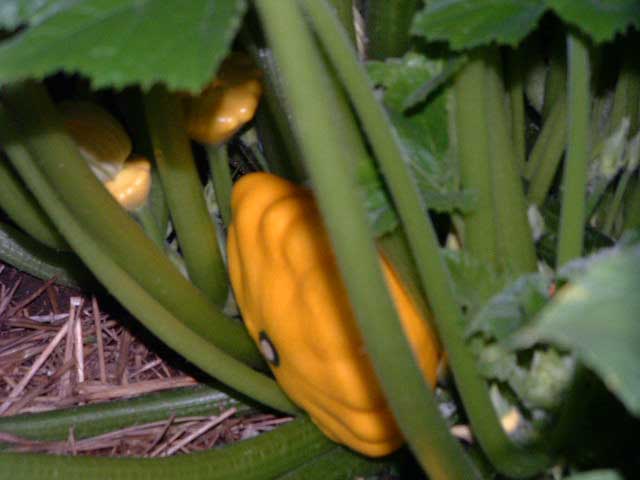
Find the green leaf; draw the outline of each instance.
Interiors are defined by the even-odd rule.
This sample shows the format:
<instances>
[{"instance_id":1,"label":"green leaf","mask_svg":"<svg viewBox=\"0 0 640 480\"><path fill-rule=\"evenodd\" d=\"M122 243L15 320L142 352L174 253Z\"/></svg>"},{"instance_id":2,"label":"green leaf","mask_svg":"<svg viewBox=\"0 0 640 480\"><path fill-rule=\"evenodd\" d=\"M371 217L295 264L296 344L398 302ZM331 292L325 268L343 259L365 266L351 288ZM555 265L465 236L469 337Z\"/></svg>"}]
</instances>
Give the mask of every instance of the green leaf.
<instances>
[{"instance_id":1,"label":"green leaf","mask_svg":"<svg viewBox=\"0 0 640 480\"><path fill-rule=\"evenodd\" d=\"M438 212L469 211L473 208L473 197L467 192L458 191L458 174L455 163L448 160L449 138L448 133L447 92L444 86L436 92L425 102L412 108L410 112L404 112L406 102L415 91L430 81L439 77L447 64L441 60L432 60L415 53L410 53L399 59L393 58L384 62L372 61L367 64L368 72L374 84L384 88L384 103L409 160L413 175L425 204L430 209Z\"/></svg>"},{"instance_id":2,"label":"green leaf","mask_svg":"<svg viewBox=\"0 0 640 480\"><path fill-rule=\"evenodd\" d=\"M425 37L429 40L441 40L448 41L453 49L460 50L488 44L494 41L503 44L515 46L535 28L546 8L544 0L433 0L427 4L424 10L417 14L411 30L413 34Z\"/></svg>"},{"instance_id":3,"label":"green leaf","mask_svg":"<svg viewBox=\"0 0 640 480\"><path fill-rule=\"evenodd\" d=\"M528 408L554 409L561 404L572 381L575 369L575 361L571 356L563 355L552 349L534 351L531 362L526 371L526 375L514 376L510 379L509 384L518 396Z\"/></svg>"},{"instance_id":4,"label":"green leaf","mask_svg":"<svg viewBox=\"0 0 640 480\"><path fill-rule=\"evenodd\" d=\"M396 111L403 111L405 100L411 93L428 81L440 74L443 68L443 62L431 60L417 53L409 53L401 58L391 58L384 61L367 61L367 69L370 77L375 84L385 88L384 95L385 104L390 108Z\"/></svg>"},{"instance_id":5,"label":"green leaf","mask_svg":"<svg viewBox=\"0 0 640 480\"><path fill-rule=\"evenodd\" d=\"M640 27L640 0L635 0L547 0L547 4L565 21L574 24L587 33L597 42L602 42L612 40L616 33L624 33L627 28L631 26Z\"/></svg>"},{"instance_id":6,"label":"green leaf","mask_svg":"<svg viewBox=\"0 0 640 480\"><path fill-rule=\"evenodd\" d=\"M572 475L565 480L623 480L623 477L617 472L613 470L593 470L595 471L585 472L581 473Z\"/></svg>"},{"instance_id":7,"label":"green leaf","mask_svg":"<svg viewBox=\"0 0 640 480\"><path fill-rule=\"evenodd\" d=\"M518 279L501 292L492 297L490 301L485 305L475 317L469 326L466 334L471 335L482 333L485 338L493 338L499 341L506 338L530 320L546 304L550 297L551 278L539 273L524 275Z\"/></svg>"},{"instance_id":8,"label":"green leaf","mask_svg":"<svg viewBox=\"0 0 640 480\"><path fill-rule=\"evenodd\" d=\"M488 264L480 261L464 251L454 251L443 248L442 253L454 283L454 293L456 301L465 314L466 318L473 318L492 296L494 292L501 290L505 284L505 278L497 272Z\"/></svg>"},{"instance_id":9,"label":"green leaf","mask_svg":"<svg viewBox=\"0 0 640 480\"><path fill-rule=\"evenodd\" d=\"M538 322L517 336L517 342L527 344L545 341L570 349L577 354L582 362L600 376L604 383L626 406L633 415L640 416L640 372L637 367L640 362L640 324L638 320L640 313L640 297L637 292L640 281L640 245L609 254L594 262L586 273L560 290L551 304L542 311Z\"/></svg>"},{"instance_id":10,"label":"green leaf","mask_svg":"<svg viewBox=\"0 0 640 480\"><path fill-rule=\"evenodd\" d=\"M0 5L0 27L9 30L13 30L26 23L36 23L74 0L4 0Z\"/></svg>"},{"instance_id":11,"label":"green leaf","mask_svg":"<svg viewBox=\"0 0 640 480\"><path fill-rule=\"evenodd\" d=\"M51 3L49 8L58 7L39 23L35 23L18 35L0 44L0 83L32 77L39 79L61 70L82 74L90 77L95 88L110 87L120 88L137 82L146 89L157 82L164 82L169 88L197 92L210 80L229 48L246 9L246 0L194 0L187 2L176 0L86 0L81 2L68 0ZM13 4L24 6L4 21L11 25L29 18L37 1L27 3L21 2Z\"/></svg>"}]
</instances>

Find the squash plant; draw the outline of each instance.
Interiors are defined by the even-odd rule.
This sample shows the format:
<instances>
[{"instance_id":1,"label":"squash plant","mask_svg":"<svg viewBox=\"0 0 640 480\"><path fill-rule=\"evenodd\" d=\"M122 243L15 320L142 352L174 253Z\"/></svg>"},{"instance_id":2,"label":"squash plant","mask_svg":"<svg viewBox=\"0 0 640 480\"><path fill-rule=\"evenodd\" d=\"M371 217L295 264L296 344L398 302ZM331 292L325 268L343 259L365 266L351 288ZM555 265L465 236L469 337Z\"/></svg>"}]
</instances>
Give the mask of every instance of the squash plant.
<instances>
[{"instance_id":1,"label":"squash plant","mask_svg":"<svg viewBox=\"0 0 640 480\"><path fill-rule=\"evenodd\" d=\"M299 407L311 408L293 403L268 371L267 364L242 323L231 317L225 241L227 228L235 229L230 197L233 188L225 134L194 150L187 128L201 90L219 103L212 76L231 51L249 54L261 71L262 87L247 88L249 96L265 91L254 123L235 131L258 168L311 188L325 228L311 231L328 236L338 284L343 281L356 331L388 407L418 467L432 479L517 478L621 478L638 467L627 444L640 414L638 299L635 292L640 281L640 179L640 66L636 57L640 11L639 0L395 0L195 0L187 3L174 0L8 0L0 7L0 141L5 155L0 165L0 207L7 217L0 226L0 258L32 273L83 285L96 280L154 335L214 379L265 407L298 416L293 423L252 440L203 454L165 459L110 459L0 453L0 477L45 478L64 475L97 478L176 478L349 478L407 466L406 455L372 460L327 439ZM101 184L65 127L59 99L89 97L121 118L133 140L134 150L152 161L149 197L129 215ZM445 359L440 387L435 393L418 366L385 280L379 254L387 260L410 296L430 309ZM79 419L96 427L136 420L127 413L114 418L107 406L83 410L0 419L0 430L48 439ZM469 425L471 440L463 445L448 429L456 421ZM74 79L73 72L91 80L90 92ZM179 249L166 241L167 227L175 231ZM205 197L200 173L204 166L210 178ZM263 284L259 296L284 295ZM143 413L157 400L141 400L136 408ZM321 373L336 382L341 372L328 368ZM345 414L329 408L329 416L339 422ZM305 343L286 347L304 355ZM265 352L260 332L251 333ZM273 233L256 229L255 238Z\"/></svg>"}]
</instances>

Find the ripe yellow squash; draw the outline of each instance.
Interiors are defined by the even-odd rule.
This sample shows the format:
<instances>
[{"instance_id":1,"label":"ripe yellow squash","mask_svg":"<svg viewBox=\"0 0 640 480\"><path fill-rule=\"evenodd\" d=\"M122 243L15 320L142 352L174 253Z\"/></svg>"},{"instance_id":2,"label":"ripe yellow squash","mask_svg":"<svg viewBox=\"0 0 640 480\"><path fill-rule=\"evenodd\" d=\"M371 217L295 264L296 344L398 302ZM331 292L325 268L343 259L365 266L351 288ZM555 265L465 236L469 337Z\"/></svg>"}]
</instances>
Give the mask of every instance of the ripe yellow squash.
<instances>
[{"instance_id":1,"label":"ripe yellow squash","mask_svg":"<svg viewBox=\"0 0 640 480\"><path fill-rule=\"evenodd\" d=\"M252 173L241 178L235 185L232 195L232 223L229 228L228 257L231 282L247 328L269 363L278 382L290 398L304 409L321 430L332 439L366 455L379 456L390 453L404 442L385 399L364 346L322 219L311 191L268 173ZM434 385L440 354L436 335L415 304L390 263L381 255L380 261L388 286L417 361L427 381Z\"/></svg>"}]
</instances>

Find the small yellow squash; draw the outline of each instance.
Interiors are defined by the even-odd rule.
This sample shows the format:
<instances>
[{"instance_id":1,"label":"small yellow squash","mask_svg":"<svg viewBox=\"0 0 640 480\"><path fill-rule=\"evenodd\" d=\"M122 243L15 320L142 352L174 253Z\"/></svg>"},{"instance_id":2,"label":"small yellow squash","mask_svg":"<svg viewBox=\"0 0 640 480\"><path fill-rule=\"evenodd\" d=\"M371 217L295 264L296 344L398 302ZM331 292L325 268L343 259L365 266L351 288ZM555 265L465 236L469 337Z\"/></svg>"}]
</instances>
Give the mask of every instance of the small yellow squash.
<instances>
[{"instance_id":1,"label":"small yellow squash","mask_svg":"<svg viewBox=\"0 0 640 480\"><path fill-rule=\"evenodd\" d=\"M228 254L230 276L238 304L249 332L268 361L279 384L292 400L306 410L321 430L332 439L366 455L379 456L390 453L404 442L390 411L368 357L320 214L310 191L271 174L254 173L243 176L235 185L232 196L233 219L229 229ZM389 262L381 255L381 265L389 288L418 364L429 384L434 385L440 354L437 338Z\"/></svg>"},{"instance_id":2,"label":"small yellow squash","mask_svg":"<svg viewBox=\"0 0 640 480\"><path fill-rule=\"evenodd\" d=\"M134 156L126 161L122 169L113 180L108 181L104 183L106 188L122 207L129 211L134 211L145 204L151 189L151 166L149 160L141 156Z\"/></svg>"},{"instance_id":3,"label":"small yellow squash","mask_svg":"<svg viewBox=\"0 0 640 480\"><path fill-rule=\"evenodd\" d=\"M90 102L78 101L61 102L58 107L67 131L96 176L122 207L130 211L136 210L145 203L151 189L151 164L146 158L139 156L131 156L132 148L131 140L122 126L110 113L98 105Z\"/></svg>"},{"instance_id":4,"label":"small yellow squash","mask_svg":"<svg viewBox=\"0 0 640 480\"><path fill-rule=\"evenodd\" d=\"M191 97L186 100L186 128L189 135L192 139L208 144L218 144L227 140L245 124L252 119L257 108L262 91L262 86L260 80L261 72L252 62L248 56L238 53L232 53L223 63L214 81L198 97Z\"/></svg>"}]
</instances>

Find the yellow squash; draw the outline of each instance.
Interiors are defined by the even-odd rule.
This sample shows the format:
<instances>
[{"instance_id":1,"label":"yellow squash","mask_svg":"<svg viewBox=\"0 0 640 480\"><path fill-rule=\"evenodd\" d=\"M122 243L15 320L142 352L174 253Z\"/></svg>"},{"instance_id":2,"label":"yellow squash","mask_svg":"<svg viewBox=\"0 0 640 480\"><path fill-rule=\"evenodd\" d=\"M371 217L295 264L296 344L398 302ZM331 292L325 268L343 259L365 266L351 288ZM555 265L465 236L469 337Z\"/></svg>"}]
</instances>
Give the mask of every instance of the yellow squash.
<instances>
[{"instance_id":1,"label":"yellow squash","mask_svg":"<svg viewBox=\"0 0 640 480\"><path fill-rule=\"evenodd\" d=\"M192 139L209 144L218 144L227 140L247 122L252 119L257 108L262 91L262 86L260 81L261 71L255 67L248 56L238 53L233 53L223 62L215 79L199 96L187 98L186 103L186 128L189 135Z\"/></svg>"},{"instance_id":2,"label":"yellow squash","mask_svg":"<svg viewBox=\"0 0 640 480\"><path fill-rule=\"evenodd\" d=\"M90 102L76 101L66 101L58 105L66 129L96 176L124 209L134 211L145 203L151 189L151 166L149 160L140 156L132 156L132 143L124 128L110 113L98 105Z\"/></svg>"},{"instance_id":3,"label":"yellow squash","mask_svg":"<svg viewBox=\"0 0 640 480\"><path fill-rule=\"evenodd\" d=\"M106 188L122 207L129 211L134 211L145 204L149 195L151 188L151 166L149 160L141 156L131 156L125 163L122 169L113 180L108 181L104 183Z\"/></svg>"},{"instance_id":4,"label":"yellow squash","mask_svg":"<svg viewBox=\"0 0 640 480\"><path fill-rule=\"evenodd\" d=\"M235 184L232 196L233 221L229 229L228 256L231 282L247 328L269 363L278 382L292 400L306 410L317 425L330 438L371 457L389 454L404 442L388 407L364 347L331 246L318 209L310 191L268 173L254 173L245 176ZM388 261L381 255L381 263L386 280L418 364L428 382L434 385L440 354L436 336Z\"/></svg>"}]
</instances>

